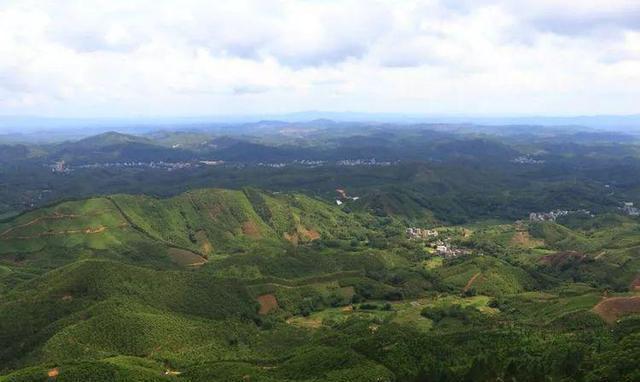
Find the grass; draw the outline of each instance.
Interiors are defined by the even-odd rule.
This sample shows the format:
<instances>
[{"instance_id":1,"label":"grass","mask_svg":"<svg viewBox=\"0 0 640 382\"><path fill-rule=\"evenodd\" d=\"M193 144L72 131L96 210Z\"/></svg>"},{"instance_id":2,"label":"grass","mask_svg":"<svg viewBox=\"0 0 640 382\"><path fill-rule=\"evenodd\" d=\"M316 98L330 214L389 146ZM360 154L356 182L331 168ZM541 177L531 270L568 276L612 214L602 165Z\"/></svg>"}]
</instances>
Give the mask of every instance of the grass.
<instances>
[{"instance_id":1,"label":"grass","mask_svg":"<svg viewBox=\"0 0 640 382\"><path fill-rule=\"evenodd\" d=\"M444 259L443 258L438 256L434 256L424 261L423 264L424 268L430 270L436 269L442 267L444 263Z\"/></svg>"},{"instance_id":2,"label":"grass","mask_svg":"<svg viewBox=\"0 0 640 382\"><path fill-rule=\"evenodd\" d=\"M443 282L455 290L462 291L471 287L480 294L495 295L518 293L530 289L534 286L534 281L528 273L520 268L512 265L503 260L487 256L476 256L471 258L457 259L452 264L442 267L436 269L437 274L442 278ZM473 278L473 285L468 284Z\"/></svg>"},{"instance_id":3,"label":"grass","mask_svg":"<svg viewBox=\"0 0 640 382\"><path fill-rule=\"evenodd\" d=\"M477 296L466 298L454 296L441 296L408 301L390 303L389 309L384 309L386 301L374 301L363 304L356 304L340 307L326 309L313 313L307 317L297 316L287 319L290 324L296 326L315 329L325 326L335 325L350 320L362 320L379 324L385 322L408 326L415 330L425 332L434 328L433 322L421 315L422 310L426 308L445 307L455 305L474 307L484 314L494 315L500 312L496 309L489 307L488 304L491 298L487 296ZM378 307L374 309L369 306Z\"/></svg>"}]
</instances>

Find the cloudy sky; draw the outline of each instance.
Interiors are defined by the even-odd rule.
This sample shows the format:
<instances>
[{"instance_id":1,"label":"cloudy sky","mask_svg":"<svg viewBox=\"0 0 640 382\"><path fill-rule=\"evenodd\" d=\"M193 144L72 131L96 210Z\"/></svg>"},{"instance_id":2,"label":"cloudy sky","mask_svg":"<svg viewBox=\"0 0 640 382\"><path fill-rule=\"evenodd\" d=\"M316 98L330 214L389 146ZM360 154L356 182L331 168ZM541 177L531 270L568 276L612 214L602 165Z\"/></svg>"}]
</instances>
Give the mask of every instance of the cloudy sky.
<instances>
[{"instance_id":1,"label":"cloudy sky","mask_svg":"<svg viewBox=\"0 0 640 382\"><path fill-rule=\"evenodd\" d=\"M547 0L493 1L488 0L360 1L302 0L148 1L116 0L14 1L0 0L0 115L32 115L78 117L171 116L197 116L227 114L282 113L306 110L421 113L429 114L524 115L629 114L640 112L640 2L636 0Z\"/></svg>"}]
</instances>

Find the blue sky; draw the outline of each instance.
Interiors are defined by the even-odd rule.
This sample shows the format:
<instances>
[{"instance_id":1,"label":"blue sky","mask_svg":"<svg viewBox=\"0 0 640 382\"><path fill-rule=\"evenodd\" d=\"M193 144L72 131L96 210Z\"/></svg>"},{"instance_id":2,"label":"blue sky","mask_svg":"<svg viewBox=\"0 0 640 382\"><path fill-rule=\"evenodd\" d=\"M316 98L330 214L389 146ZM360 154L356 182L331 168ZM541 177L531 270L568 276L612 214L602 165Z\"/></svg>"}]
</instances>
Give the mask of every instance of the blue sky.
<instances>
[{"instance_id":1,"label":"blue sky","mask_svg":"<svg viewBox=\"0 0 640 382\"><path fill-rule=\"evenodd\" d=\"M33 115L63 117L195 116L229 114L274 114L308 110L484 115L544 115L631 114L640 112L640 2L635 0L411 1L274 1L270 0L198 1L122 1L112 0L56 1L0 1L0 115Z\"/></svg>"}]
</instances>

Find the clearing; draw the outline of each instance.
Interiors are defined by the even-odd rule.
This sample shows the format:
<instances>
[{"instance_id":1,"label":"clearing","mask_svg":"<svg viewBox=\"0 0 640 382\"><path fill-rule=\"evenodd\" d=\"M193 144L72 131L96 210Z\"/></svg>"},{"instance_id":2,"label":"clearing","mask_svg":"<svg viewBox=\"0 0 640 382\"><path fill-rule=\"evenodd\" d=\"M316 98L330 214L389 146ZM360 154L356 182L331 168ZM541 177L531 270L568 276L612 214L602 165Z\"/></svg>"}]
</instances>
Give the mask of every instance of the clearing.
<instances>
[{"instance_id":1,"label":"clearing","mask_svg":"<svg viewBox=\"0 0 640 382\"><path fill-rule=\"evenodd\" d=\"M273 311L278 309L279 307L276 297L272 294L267 294L258 296L257 300L260 305L259 314L261 315L265 315Z\"/></svg>"},{"instance_id":2,"label":"clearing","mask_svg":"<svg viewBox=\"0 0 640 382\"><path fill-rule=\"evenodd\" d=\"M254 222L249 220L249 221L244 222L242 225L242 230L243 234L252 238L257 239L261 237L261 234L259 226Z\"/></svg>"},{"instance_id":3,"label":"clearing","mask_svg":"<svg viewBox=\"0 0 640 382\"><path fill-rule=\"evenodd\" d=\"M597 314L604 320L609 323L613 323L621 317L625 315L636 313L640 313L640 296L634 296L630 297L615 297L605 298L594 307L593 311Z\"/></svg>"}]
</instances>

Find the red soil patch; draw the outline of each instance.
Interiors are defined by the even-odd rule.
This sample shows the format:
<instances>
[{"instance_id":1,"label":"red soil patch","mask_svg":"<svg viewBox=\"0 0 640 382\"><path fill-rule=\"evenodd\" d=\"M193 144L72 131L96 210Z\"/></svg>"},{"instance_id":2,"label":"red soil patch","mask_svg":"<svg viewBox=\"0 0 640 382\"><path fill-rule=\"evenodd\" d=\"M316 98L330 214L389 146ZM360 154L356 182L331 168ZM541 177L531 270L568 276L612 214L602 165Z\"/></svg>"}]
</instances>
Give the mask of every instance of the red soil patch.
<instances>
[{"instance_id":1,"label":"red soil patch","mask_svg":"<svg viewBox=\"0 0 640 382\"><path fill-rule=\"evenodd\" d=\"M261 315L265 315L279 308L279 306L275 295L271 294L266 294L258 297L257 300L260 305L259 314Z\"/></svg>"},{"instance_id":2,"label":"red soil patch","mask_svg":"<svg viewBox=\"0 0 640 382\"><path fill-rule=\"evenodd\" d=\"M305 228L304 226L298 225L294 233L283 233L284 238L296 246L300 241L313 241L319 239L321 236L319 232L315 230Z\"/></svg>"},{"instance_id":3,"label":"red soil patch","mask_svg":"<svg viewBox=\"0 0 640 382\"><path fill-rule=\"evenodd\" d=\"M640 275L638 275L632 282L630 286L631 291L640 291Z\"/></svg>"},{"instance_id":4,"label":"red soil patch","mask_svg":"<svg viewBox=\"0 0 640 382\"><path fill-rule=\"evenodd\" d=\"M565 265L569 263L581 263L586 259L586 255L582 253L571 251L561 252L544 256L540 259L540 263L546 265L553 267L559 267Z\"/></svg>"},{"instance_id":5,"label":"red soil patch","mask_svg":"<svg viewBox=\"0 0 640 382\"><path fill-rule=\"evenodd\" d=\"M59 374L59 369L57 368L52 368L54 369L50 369L47 373L47 376L50 378L56 378Z\"/></svg>"},{"instance_id":6,"label":"red soil patch","mask_svg":"<svg viewBox=\"0 0 640 382\"><path fill-rule=\"evenodd\" d=\"M261 233L259 228L255 222L251 221L246 221L242 226L242 233L246 235L253 238L259 238L261 237Z\"/></svg>"},{"instance_id":7,"label":"red soil patch","mask_svg":"<svg viewBox=\"0 0 640 382\"><path fill-rule=\"evenodd\" d=\"M303 227L301 227L302 231L301 234L308 240L312 241L316 240L320 238L320 234L318 231L311 229L307 229Z\"/></svg>"},{"instance_id":8,"label":"red soil patch","mask_svg":"<svg viewBox=\"0 0 640 382\"><path fill-rule=\"evenodd\" d=\"M635 313L640 313L640 296L634 296L632 297L617 297L605 298L594 307L593 311L597 314L604 320L609 323L613 323L622 316Z\"/></svg>"}]
</instances>

